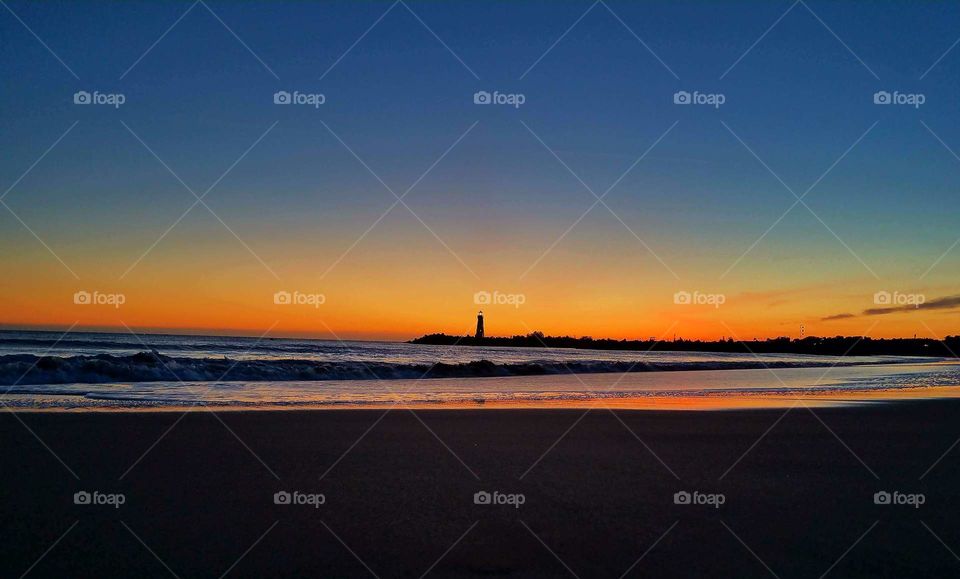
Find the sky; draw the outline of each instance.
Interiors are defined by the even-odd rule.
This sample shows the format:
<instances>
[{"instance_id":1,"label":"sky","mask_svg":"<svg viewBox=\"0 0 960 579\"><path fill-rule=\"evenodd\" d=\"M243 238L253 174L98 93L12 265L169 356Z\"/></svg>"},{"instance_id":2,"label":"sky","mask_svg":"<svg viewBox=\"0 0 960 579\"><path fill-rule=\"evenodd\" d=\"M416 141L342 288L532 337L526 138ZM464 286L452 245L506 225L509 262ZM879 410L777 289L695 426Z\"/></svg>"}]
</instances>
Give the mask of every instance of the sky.
<instances>
[{"instance_id":1,"label":"sky","mask_svg":"<svg viewBox=\"0 0 960 579\"><path fill-rule=\"evenodd\" d=\"M0 149L0 325L12 328L105 329L364 339L407 339L430 332L470 333L482 307L489 336L531 332L623 338L757 338L806 335L943 336L955 334L960 319L959 230L960 73L960 11L952 3L714 2L224 2L36 3L8 0L0 13ZM303 103L275 104L280 90ZM102 102L76 105L79 90ZM482 90L501 102L476 104ZM900 102L875 104L881 90Z\"/></svg>"}]
</instances>

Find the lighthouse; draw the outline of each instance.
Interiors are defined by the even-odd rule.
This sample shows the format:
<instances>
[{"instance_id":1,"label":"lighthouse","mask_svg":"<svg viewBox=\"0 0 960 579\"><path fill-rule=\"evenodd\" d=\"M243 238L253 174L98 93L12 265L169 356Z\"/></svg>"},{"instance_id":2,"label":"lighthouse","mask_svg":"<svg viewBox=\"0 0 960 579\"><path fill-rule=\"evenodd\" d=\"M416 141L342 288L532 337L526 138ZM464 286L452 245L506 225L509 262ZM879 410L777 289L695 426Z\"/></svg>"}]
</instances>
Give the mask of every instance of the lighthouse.
<instances>
[{"instance_id":1,"label":"lighthouse","mask_svg":"<svg viewBox=\"0 0 960 579\"><path fill-rule=\"evenodd\" d=\"M475 338L480 339L484 338L484 326L483 313L481 309L477 316L477 324L476 329Z\"/></svg>"}]
</instances>

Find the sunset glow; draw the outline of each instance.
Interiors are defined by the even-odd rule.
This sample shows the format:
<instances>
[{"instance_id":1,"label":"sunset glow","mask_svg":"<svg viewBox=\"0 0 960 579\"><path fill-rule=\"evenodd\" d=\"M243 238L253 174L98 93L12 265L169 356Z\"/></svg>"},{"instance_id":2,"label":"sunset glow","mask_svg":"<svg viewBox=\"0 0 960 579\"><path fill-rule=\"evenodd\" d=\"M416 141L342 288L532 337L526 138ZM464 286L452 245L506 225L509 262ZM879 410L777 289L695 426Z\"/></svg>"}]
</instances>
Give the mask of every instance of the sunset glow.
<instances>
[{"instance_id":1,"label":"sunset glow","mask_svg":"<svg viewBox=\"0 0 960 579\"><path fill-rule=\"evenodd\" d=\"M4 282L0 288L0 321L9 328L106 329L334 338L406 340L428 332L464 333L471 328L477 291L525 296L522 306L489 304L488 335L542 332L620 338L758 338L807 335L942 336L957 332L958 306L955 187L960 165L951 151L960 145L950 93L956 83L949 58L928 69L920 86L912 70L943 51L938 41L922 38L924 59L859 36L900 18L839 8L834 18L859 22L846 39L871 51L859 62L809 16L784 18L785 33L747 53L729 46L730 31L769 27L768 15L703 5L696 12L709 26L688 28L682 6L657 7L665 53L656 58L605 10L589 15L569 38L546 50L576 14L518 6L508 24L518 43L487 43L489 13L480 6L463 6L455 16L436 9L427 19L458 43L453 55L404 11L391 12L354 50L345 51L382 11L373 4L227 11L257 55L250 55L225 29L209 35L209 15L188 18L133 67L130 53L111 49L155 36L148 16L169 17L162 6L116 8L134 28L104 32L78 25L64 34L42 9L25 4L26 18L62 41L67 70L14 20L4 23L17 46L7 70L25 89L3 94L0 174L6 184L0 220ZM941 306L865 315L881 292L920 296ZM124 294L123 307L76 307L71 298L78 291ZM325 296L318 308L275 306L272 296L280 290ZM674 304L674 294L682 291L725 296L722 306ZM810 59L796 53L787 37L809 38ZM291 34L305 20L316 28ZM923 26L946 26L934 17Z\"/></svg>"}]
</instances>

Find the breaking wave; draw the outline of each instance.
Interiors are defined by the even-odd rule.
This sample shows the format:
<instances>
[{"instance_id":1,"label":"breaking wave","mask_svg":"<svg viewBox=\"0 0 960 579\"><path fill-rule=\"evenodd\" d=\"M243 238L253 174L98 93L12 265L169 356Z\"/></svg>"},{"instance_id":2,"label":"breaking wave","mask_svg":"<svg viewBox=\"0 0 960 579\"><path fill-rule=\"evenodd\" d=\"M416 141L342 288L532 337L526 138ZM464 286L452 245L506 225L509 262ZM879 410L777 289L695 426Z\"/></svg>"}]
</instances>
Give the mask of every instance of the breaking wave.
<instances>
[{"instance_id":1,"label":"breaking wave","mask_svg":"<svg viewBox=\"0 0 960 579\"><path fill-rule=\"evenodd\" d=\"M498 377L568 374L643 372L844 366L871 364L877 361L781 361L777 360L735 361L647 361L643 360L623 361L595 360L557 361L533 361L517 363L496 363L486 360L455 363L409 363L341 361L323 361L296 359L238 360L225 357L215 358L171 357L154 352L140 352L132 355L80 355L64 357L21 354L0 356L0 385L148 382L169 381L299 381Z\"/></svg>"}]
</instances>

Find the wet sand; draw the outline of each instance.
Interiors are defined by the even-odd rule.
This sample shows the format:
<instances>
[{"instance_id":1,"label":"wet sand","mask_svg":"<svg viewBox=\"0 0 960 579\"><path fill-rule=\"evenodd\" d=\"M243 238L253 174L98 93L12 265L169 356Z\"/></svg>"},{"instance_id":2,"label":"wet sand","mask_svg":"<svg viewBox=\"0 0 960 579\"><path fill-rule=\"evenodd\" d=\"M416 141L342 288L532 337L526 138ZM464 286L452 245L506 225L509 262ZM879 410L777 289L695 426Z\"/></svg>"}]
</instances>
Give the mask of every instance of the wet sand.
<instances>
[{"instance_id":1,"label":"wet sand","mask_svg":"<svg viewBox=\"0 0 960 579\"><path fill-rule=\"evenodd\" d=\"M859 577L960 576L960 510L960 444L939 460L960 436L960 400L937 400L836 407L703 412L551 409L547 410L375 410L154 413L108 412L0 413L3 507L0 555L5 576L88 577L111 575L155 577L235 576L440 577L597 577L644 576L667 577ZM82 491L124 495L122 506L74 504L74 492ZM874 504L874 492L923 494L922 506ZM323 506L274 504L277 491L324 495ZM474 504L477 491L523 496L523 505ZM674 504L675 492L702 493L694 496L721 506Z\"/></svg>"}]
</instances>

